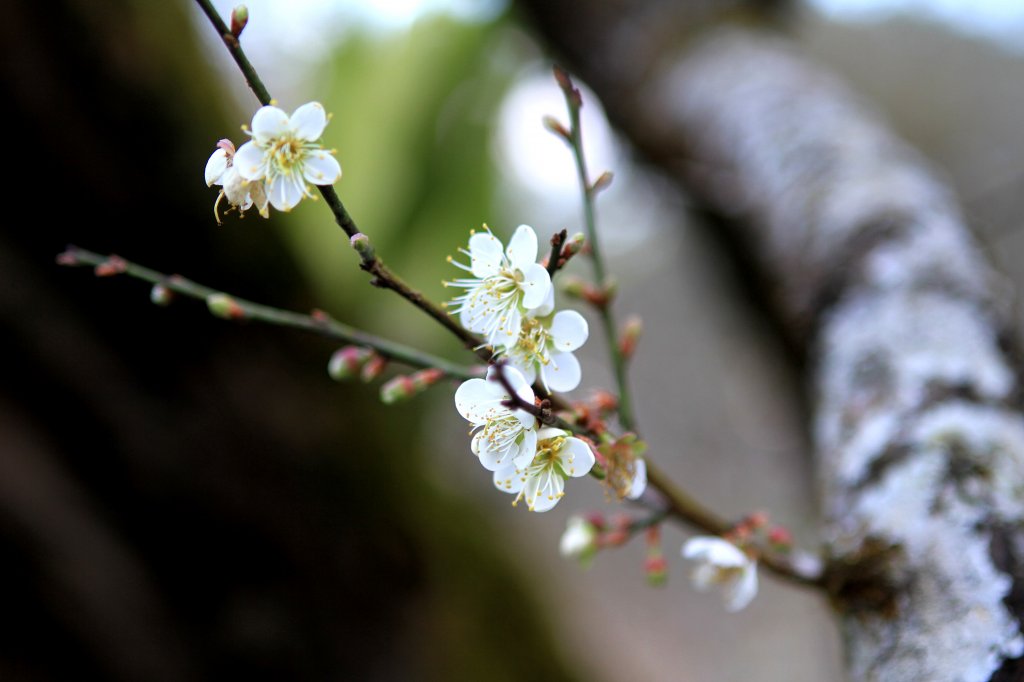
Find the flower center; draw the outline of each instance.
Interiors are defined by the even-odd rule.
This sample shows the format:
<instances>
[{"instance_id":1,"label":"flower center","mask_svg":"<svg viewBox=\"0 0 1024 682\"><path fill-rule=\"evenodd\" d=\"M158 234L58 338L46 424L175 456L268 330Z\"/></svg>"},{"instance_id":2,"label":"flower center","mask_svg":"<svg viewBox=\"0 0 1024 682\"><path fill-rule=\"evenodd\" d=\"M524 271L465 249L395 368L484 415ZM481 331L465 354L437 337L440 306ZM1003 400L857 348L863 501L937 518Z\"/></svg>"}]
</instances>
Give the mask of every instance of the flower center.
<instances>
[{"instance_id":1,"label":"flower center","mask_svg":"<svg viewBox=\"0 0 1024 682\"><path fill-rule=\"evenodd\" d=\"M514 352L522 357L529 363L536 362L546 366L550 361L547 352L550 333L538 319L527 319L522 323L520 334Z\"/></svg>"},{"instance_id":2,"label":"flower center","mask_svg":"<svg viewBox=\"0 0 1024 682\"><path fill-rule=\"evenodd\" d=\"M523 433L522 424L514 414L506 414L501 416L488 420L483 429L484 438L488 444L488 449L497 452L505 452L521 440Z\"/></svg>"},{"instance_id":3,"label":"flower center","mask_svg":"<svg viewBox=\"0 0 1024 682\"><path fill-rule=\"evenodd\" d=\"M269 144L268 155L271 162L270 164L275 172L287 174L300 169L306 152L305 144L300 140L288 135L275 139Z\"/></svg>"}]
</instances>

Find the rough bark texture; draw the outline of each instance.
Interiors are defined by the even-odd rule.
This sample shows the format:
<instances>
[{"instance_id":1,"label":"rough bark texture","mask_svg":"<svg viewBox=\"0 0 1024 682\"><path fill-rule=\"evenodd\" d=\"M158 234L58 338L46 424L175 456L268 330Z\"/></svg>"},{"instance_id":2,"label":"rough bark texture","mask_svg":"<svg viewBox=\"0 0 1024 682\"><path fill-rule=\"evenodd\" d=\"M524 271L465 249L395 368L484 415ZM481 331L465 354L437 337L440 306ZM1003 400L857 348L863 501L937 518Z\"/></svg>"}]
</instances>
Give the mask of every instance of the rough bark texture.
<instances>
[{"instance_id":1,"label":"rough bark texture","mask_svg":"<svg viewBox=\"0 0 1024 682\"><path fill-rule=\"evenodd\" d=\"M631 11L619 22L584 2L543 3L536 20L577 71L591 83L621 127L732 230L731 237L759 265L778 319L807 354L815 447L821 483L826 545L835 560L831 586L847 637L847 666L851 680L973 681L1020 679L1021 559L1024 555L1024 422L1021 418L1017 370L1006 341L1008 292L972 240L950 192L914 151L906 146L837 80L805 60L785 40L750 30L715 30L686 52L665 50L670 40L639 50L635 39L652 20L666 36L661 3L642 3L648 12Z\"/></svg>"}]
</instances>

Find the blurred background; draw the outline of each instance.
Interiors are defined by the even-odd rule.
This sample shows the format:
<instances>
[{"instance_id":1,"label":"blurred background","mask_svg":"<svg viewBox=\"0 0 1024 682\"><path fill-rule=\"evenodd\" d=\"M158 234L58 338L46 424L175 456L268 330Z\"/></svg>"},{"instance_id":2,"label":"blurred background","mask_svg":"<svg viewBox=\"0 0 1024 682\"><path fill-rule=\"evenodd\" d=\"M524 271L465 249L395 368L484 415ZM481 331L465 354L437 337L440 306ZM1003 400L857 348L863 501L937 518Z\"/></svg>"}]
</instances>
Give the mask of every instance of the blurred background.
<instances>
[{"instance_id":1,"label":"blurred background","mask_svg":"<svg viewBox=\"0 0 1024 682\"><path fill-rule=\"evenodd\" d=\"M839 679L839 635L823 599L763 577L760 597L738 616L725 614L716 595L693 592L678 552L684 529L665 530L670 582L659 590L644 585L642 542L600 555L588 572L557 556L557 540L571 513L618 510L590 480L571 481L564 501L545 515L511 508L473 457L446 384L403 406L383 407L374 385L332 383L324 372L333 344L286 330L217 320L192 300L157 309L141 282L56 267L54 257L68 243L126 258L267 304L300 310L323 308L341 320L464 362L457 344L394 296L371 287L325 207L307 201L291 214L216 223L201 170L219 138L245 139L239 128L257 107L219 40L192 3L133 0L4 2L0 54L12 191L0 246L0 604L0 680L788 680ZM388 264L437 301L446 298L440 281L457 273L444 262L485 221L504 239L522 222L542 234L583 229L569 150L540 126L543 114L565 118L560 94L549 75L552 58L511 3L498 0L400 0L372 2L252 0L243 46L284 110L318 99L335 115L324 135L345 169L337 190ZM646 331L632 369L641 429L654 459L723 516L766 510L809 548L816 544L814 486L805 439L806 405L795 359L747 293L744 272L688 208L688 199L650 167L605 123L599 102L585 92L584 130L593 174L611 169L616 181L599 201L600 230L621 288L616 313L641 315ZM1011 0L816 0L789 4L779 27L860 90L902 134L947 173L972 224L1015 288L1024 283L1024 47L1024 6ZM585 378L576 398L611 384L597 333L581 352ZM234 2L215 3L226 17Z\"/></svg>"}]
</instances>

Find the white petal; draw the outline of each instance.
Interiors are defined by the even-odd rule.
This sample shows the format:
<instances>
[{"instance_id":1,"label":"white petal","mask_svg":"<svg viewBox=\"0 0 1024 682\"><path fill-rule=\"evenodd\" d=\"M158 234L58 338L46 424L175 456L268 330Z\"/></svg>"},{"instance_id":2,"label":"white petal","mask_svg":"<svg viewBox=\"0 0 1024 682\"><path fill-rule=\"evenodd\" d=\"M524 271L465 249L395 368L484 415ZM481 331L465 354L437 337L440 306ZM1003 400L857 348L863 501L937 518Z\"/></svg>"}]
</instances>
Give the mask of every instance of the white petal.
<instances>
[{"instance_id":1,"label":"white petal","mask_svg":"<svg viewBox=\"0 0 1024 682\"><path fill-rule=\"evenodd\" d=\"M518 453L513 461L514 466L520 469L525 469L533 460L536 454L538 436L537 432L531 428L524 432L524 439L520 446Z\"/></svg>"},{"instance_id":2,"label":"white petal","mask_svg":"<svg viewBox=\"0 0 1024 682\"><path fill-rule=\"evenodd\" d=\"M508 381L514 392L523 401L533 405L535 395L530 384L523 375L516 368L509 366L505 366L503 370ZM500 380L497 377L498 368L492 367L488 373L488 378L495 382L500 384ZM494 374L490 374L493 370Z\"/></svg>"},{"instance_id":3,"label":"white petal","mask_svg":"<svg viewBox=\"0 0 1024 682\"><path fill-rule=\"evenodd\" d=\"M638 458L635 463L635 469L634 478L630 489L626 495L627 498L633 500L639 499L643 494L647 486L647 481L646 464L644 459Z\"/></svg>"},{"instance_id":4,"label":"white petal","mask_svg":"<svg viewBox=\"0 0 1024 682\"><path fill-rule=\"evenodd\" d=\"M299 203L305 194L303 179L296 175L282 174L275 177L269 185L269 202L278 210L287 212Z\"/></svg>"},{"instance_id":5,"label":"white petal","mask_svg":"<svg viewBox=\"0 0 1024 682\"><path fill-rule=\"evenodd\" d=\"M304 160L303 173L306 180L312 184L321 186L334 184L342 175L341 167L333 155L323 150L315 150L308 154Z\"/></svg>"},{"instance_id":6,"label":"white petal","mask_svg":"<svg viewBox=\"0 0 1024 682\"><path fill-rule=\"evenodd\" d=\"M258 181L254 182L250 182L249 186L250 194L259 213L264 218L269 218L268 201L265 185L263 181Z\"/></svg>"},{"instance_id":7,"label":"white petal","mask_svg":"<svg viewBox=\"0 0 1024 682\"><path fill-rule=\"evenodd\" d=\"M581 477L587 475L595 463L595 458L589 446L581 440L573 437L566 438L566 443L559 455L562 465L563 471L571 477Z\"/></svg>"},{"instance_id":8,"label":"white petal","mask_svg":"<svg viewBox=\"0 0 1024 682\"><path fill-rule=\"evenodd\" d=\"M729 568L743 566L748 563L749 559L742 551L733 544L717 536L697 536L689 539L683 546L681 552L684 558L706 562L717 566Z\"/></svg>"},{"instance_id":9,"label":"white petal","mask_svg":"<svg viewBox=\"0 0 1024 682\"><path fill-rule=\"evenodd\" d=\"M257 111L252 120L251 130L254 140L261 145L274 138L289 132L291 126L288 115L281 109L271 106L264 106Z\"/></svg>"},{"instance_id":10,"label":"white petal","mask_svg":"<svg viewBox=\"0 0 1024 682\"><path fill-rule=\"evenodd\" d=\"M538 430L538 440L545 440L558 437L570 436L570 435L567 431L553 427L545 427Z\"/></svg>"},{"instance_id":11,"label":"white petal","mask_svg":"<svg viewBox=\"0 0 1024 682\"><path fill-rule=\"evenodd\" d=\"M536 309L546 301L552 288L550 276L546 269L537 263L531 263L519 269L523 272L524 279L520 285L523 292L522 306L528 310Z\"/></svg>"},{"instance_id":12,"label":"white petal","mask_svg":"<svg viewBox=\"0 0 1024 682\"><path fill-rule=\"evenodd\" d=\"M488 232L480 232L472 235L469 240L470 266L474 277L485 278L496 275L500 272L503 260L502 245L498 239Z\"/></svg>"},{"instance_id":13,"label":"white petal","mask_svg":"<svg viewBox=\"0 0 1024 682\"><path fill-rule=\"evenodd\" d=\"M550 315L554 308L554 286L550 286L547 296L541 305L531 311L532 317L542 318Z\"/></svg>"},{"instance_id":14,"label":"white petal","mask_svg":"<svg viewBox=\"0 0 1024 682\"><path fill-rule=\"evenodd\" d=\"M211 156L208 161L205 168L205 179L208 186L218 184L222 176L228 167L228 159L226 151L222 149L217 149Z\"/></svg>"},{"instance_id":15,"label":"white petal","mask_svg":"<svg viewBox=\"0 0 1024 682\"><path fill-rule=\"evenodd\" d=\"M542 512L549 510L557 504L564 490L564 479L558 474L548 469L535 476L528 479L525 486L524 494L531 511Z\"/></svg>"},{"instance_id":16,"label":"white petal","mask_svg":"<svg viewBox=\"0 0 1024 682\"><path fill-rule=\"evenodd\" d=\"M707 563L700 563L693 570L691 576L691 581L694 587L699 591L707 591L717 583L719 571L717 567Z\"/></svg>"},{"instance_id":17,"label":"white petal","mask_svg":"<svg viewBox=\"0 0 1024 682\"><path fill-rule=\"evenodd\" d=\"M457 390L455 396L455 405L461 416L474 424L484 424L487 420L487 412L497 405L492 387L484 379L474 378L462 383Z\"/></svg>"},{"instance_id":18,"label":"white petal","mask_svg":"<svg viewBox=\"0 0 1024 682\"><path fill-rule=\"evenodd\" d=\"M536 363L531 363L527 364L527 359L520 356L513 356L509 355L509 363L522 374L529 385L531 385L536 381L537 375Z\"/></svg>"},{"instance_id":19,"label":"white petal","mask_svg":"<svg viewBox=\"0 0 1024 682\"><path fill-rule=\"evenodd\" d=\"M538 239L533 229L527 225L520 225L513 235L506 250L509 261L513 269L524 270L536 261L538 249Z\"/></svg>"},{"instance_id":20,"label":"white petal","mask_svg":"<svg viewBox=\"0 0 1024 682\"><path fill-rule=\"evenodd\" d=\"M549 357L549 363L541 367L544 383L552 392L564 392L573 390L578 386L581 380L581 367L574 354L567 353L552 353Z\"/></svg>"},{"instance_id":21,"label":"white petal","mask_svg":"<svg viewBox=\"0 0 1024 682\"><path fill-rule=\"evenodd\" d=\"M744 570L738 580L730 583L725 587L725 606L727 611L732 612L739 611L749 604L756 595L758 587L756 566L756 562L751 562Z\"/></svg>"},{"instance_id":22,"label":"white petal","mask_svg":"<svg viewBox=\"0 0 1024 682\"><path fill-rule=\"evenodd\" d=\"M481 446L478 456L483 467L489 471L497 471L506 468L512 464L514 456L512 451L497 451L489 450Z\"/></svg>"},{"instance_id":23,"label":"white petal","mask_svg":"<svg viewBox=\"0 0 1024 682\"><path fill-rule=\"evenodd\" d=\"M262 179L265 173L265 153L253 141L244 143L236 152L233 161L233 166L240 175L247 180L255 180Z\"/></svg>"},{"instance_id":24,"label":"white petal","mask_svg":"<svg viewBox=\"0 0 1024 682\"><path fill-rule=\"evenodd\" d=\"M550 327L550 333L556 349L560 351L574 351L585 343L589 335L588 323L578 311L564 310L555 314Z\"/></svg>"},{"instance_id":25,"label":"white petal","mask_svg":"<svg viewBox=\"0 0 1024 682\"><path fill-rule=\"evenodd\" d=\"M503 320L499 320L498 327L491 333L490 338L491 343L497 347L509 348L513 346L517 343L522 323L522 314L517 307L505 313Z\"/></svg>"},{"instance_id":26,"label":"white petal","mask_svg":"<svg viewBox=\"0 0 1024 682\"><path fill-rule=\"evenodd\" d=\"M518 473L516 467L514 465L495 471L492 479L496 488L504 492L516 494L523 488L524 483L522 474Z\"/></svg>"},{"instance_id":27,"label":"white petal","mask_svg":"<svg viewBox=\"0 0 1024 682\"><path fill-rule=\"evenodd\" d=\"M327 123L326 113L322 105L318 102L311 102L301 106L293 112L290 122L292 130L302 139L312 142L320 138Z\"/></svg>"}]
</instances>

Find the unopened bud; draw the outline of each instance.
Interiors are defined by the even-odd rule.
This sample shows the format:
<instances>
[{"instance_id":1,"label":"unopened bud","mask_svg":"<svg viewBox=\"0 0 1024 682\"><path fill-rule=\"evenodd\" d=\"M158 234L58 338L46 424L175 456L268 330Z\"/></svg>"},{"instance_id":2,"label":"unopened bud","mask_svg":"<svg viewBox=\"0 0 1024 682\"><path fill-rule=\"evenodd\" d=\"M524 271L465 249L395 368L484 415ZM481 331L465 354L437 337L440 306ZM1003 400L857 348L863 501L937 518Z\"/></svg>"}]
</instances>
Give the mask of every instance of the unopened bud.
<instances>
[{"instance_id":1,"label":"unopened bud","mask_svg":"<svg viewBox=\"0 0 1024 682\"><path fill-rule=\"evenodd\" d=\"M575 255L581 251L585 244L585 237L583 233L577 233L570 237L563 248L563 257L569 257Z\"/></svg>"},{"instance_id":2,"label":"unopened bud","mask_svg":"<svg viewBox=\"0 0 1024 682\"><path fill-rule=\"evenodd\" d=\"M400 375L393 378L382 385L380 391L380 398L383 403L389 405L402 401L407 400L415 395L419 392L410 376Z\"/></svg>"},{"instance_id":3,"label":"unopened bud","mask_svg":"<svg viewBox=\"0 0 1024 682\"><path fill-rule=\"evenodd\" d=\"M222 293L215 293L206 297L206 301L209 311L215 316L225 319L234 320L243 319L246 315L244 309L229 295Z\"/></svg>"},{"instance_id":4,"label":"unopened bud","mask_svg":"<svg viewBox=\"0 0 1024 682\"><path fill-rule=\"evenodd\" d=\"M368 237L362 233L357 233L351 237L350 242L353 249L356 250L360 257L364 262L373 261L375 258L375 251Z\"/></svg>"},{"instance_id":5,"label":"unopened bud","mask_svg":"<svg viewBox=\"0 0 1024 682\"><path fill-rule=\"evenodd\" d=\"M600 192L609 187L613 179L613 174L609 171L605 171L594 181L591 187L591 192L594 193Z\"/></svg>"},{"instance_id":6,"label":"unopened bud","mask_svg":"<svg viewBox=\"0 0 1024 682\"><path fill-rule=\"evenodd\" d=\"M366 362L373 354L371 350L356 346L346 346L339 349L332 354L328 364L328 375L336 381L343 381L351 379L357 376Z\"/></svg>"},{"instance_id":7,"label":"unopened bud","mask_svg":"<svg viewBox=\"0 0 1024 682\"><path fill-rule=\"evenodd\" d=\"M594 394L593 401L594 405L599 412L606 413L614 412L618 407L618 400L616 396L608 391L604 390L599 390Z\"/></svg>"},{"instance_id":8,"label":"unopened bud","mask_svg":"<svg viewBox=\"0 0 1024 682\"><path fill-rule=\"evenodd\" d=\"M362 367L361 378L364 383L369 383L376 379L383 372L387 365L387 359L377 354L373 354Z\"/></svg>"},{"instance_id":9,"label":"unopened bud","mask_svg":"<svg viewBox=\"0 0 1024 682\"><path fill-rule=\"evenodd\" d=\"M444 372L436 368L429 368L418 371L410 376L411 380L416 387L418 391L422 391L436 383L444 377Z\"/></svg>"},{"instance_id":10,"label":"unopened bud","mask_svg":"<svg viewBox=\"0 0 1024 682\"><path fill-rule=\"evenodd\" d=\"M571 298L583 299L585 290L588 285L583 280L578 277L566 275L559 278L559 285L563 293Z\"/></svg>"},{"instance_id":11,"label":"unopened bud","mask_svg":"<svg viewBox=\"0 0 1024 682\"><path fill-rule=\"evenodd\" d=\"M544 127L551 132L566 140L570 140L570 133L560 121L551 116L544 116L542 120Z\"/></svg>"},{"instance_id":12,"label":"unopened bud","mask_svg":"<svg viewBox=\"0 0 1024 682\"><path fill-rule=\"evenodd\" d=\"M667 580L667 571L668 565L666 560L659 549L656 553L651 553L645 559L644 568L646 579L649 585L656 587L663 586Z\"/></svg>"},{"instance_id":13,"label":"unopened bud","mask_svg":"<svg viewBox=\"0 0 1024 682\"><path fill-rule=\"evenodd\" d=\"M232 9L230 26L231 34L236 38L238 38L247 24L249 17L248 10L245 5L239 5Z\"/></svg>"},{"instance_id":14,"label":"unopened bud","mask_svg":"<svg viewBox=\"0 0 1024 682\"><path fill-rule=\"evenodd\" d=\"M116 255L112 255L105 261L95 266L94 272L97 277L104 277L116 275L126 272L128 265L125 260Z\"/></svg>"},{"instance_id":15,"label":"unopened bud","mask_svg":"<svg viewBox=\"0 0 1024 682\"><path fill-rule=\"evenodd\" d=\"M643 331L642 321L637 317L633 317L626 321L619 343L619 350L621 355L625 358L631 358L635 352L639 340Z\"/></svg>"},{"instance_id":16,"label":"unopened bud","mask_svg":"<svg viewBox=\"0 0 1024 682\"><path fill-rule=\"evenodd\" d=\"M160 306L166 306L171 303L174 297L174 292L162 284L155 284L152 288L150 294L150 299L153 304Z\"/></svg>"},{"instance_id":17,"label":"unopened bud","mask_svg":"<svg viewBox=\"0 0 1024 682\"><path fill-rule=\"evenodd\" d=\"M767 536L769 541L778 551L788 551L792 548L793 542L793 537L787 528L777 526L772 528Z\"/></svg>"},{"instance_id":18,"label":"unopened bud","mask_svg":"<svg viewBox=\"0 0 1024 682\"><path fill-rule=\"evenodd\" d=\"M566 90L573 88L572 83L567 71L558 65L553 65L553 71L554 77L560 88Z\"/></svg>"}]
</instances>

